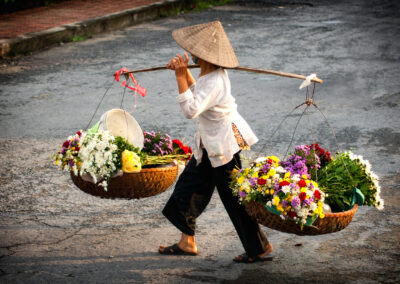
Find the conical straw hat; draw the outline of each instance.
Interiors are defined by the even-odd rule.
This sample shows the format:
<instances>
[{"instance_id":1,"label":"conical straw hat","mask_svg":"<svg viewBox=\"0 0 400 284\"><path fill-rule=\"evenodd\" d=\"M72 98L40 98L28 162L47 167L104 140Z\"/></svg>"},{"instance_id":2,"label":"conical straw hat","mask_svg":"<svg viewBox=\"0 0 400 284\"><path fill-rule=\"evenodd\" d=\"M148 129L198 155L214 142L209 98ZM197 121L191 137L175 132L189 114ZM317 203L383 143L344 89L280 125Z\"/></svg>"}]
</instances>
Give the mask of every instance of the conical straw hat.
<instances>
[{"instance_id":1,"label":"conical straw hat","mask_svg":"<svg viewBox=\"0 0 400 284\"><path fill-rule=\"evenodd\" d=\"M136 147L143 148L144 141L144 137L142 129L132 115L125 111L121 109L113 109L104 113L101 117L99 123L99 129L111 131L109 132L114 136L120 136L127 139L132 145Z\"/></svg>"},{"instance_id":2,"label":"conical straw hat","mask_svg":"<svg viewBox=\"0 0 400 284\"><path fill-rule=\"evenodd\" d=\"M228 38L223 28L222 24L218 21L211 22L187 27L174 30L172 34L175 41L184 49L199 58L211 63L222 67L233 68L238 66L238 61Z\"/></svg>"}]
</instances>

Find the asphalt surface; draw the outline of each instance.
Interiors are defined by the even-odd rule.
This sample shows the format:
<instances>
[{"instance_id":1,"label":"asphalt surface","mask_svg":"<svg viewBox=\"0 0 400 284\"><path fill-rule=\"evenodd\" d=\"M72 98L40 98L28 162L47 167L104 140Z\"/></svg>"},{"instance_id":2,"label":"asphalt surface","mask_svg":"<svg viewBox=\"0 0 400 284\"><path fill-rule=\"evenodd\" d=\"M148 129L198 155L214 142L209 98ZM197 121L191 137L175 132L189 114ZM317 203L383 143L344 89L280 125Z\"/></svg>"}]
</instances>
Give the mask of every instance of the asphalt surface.
<instances>
[{"instance_id":1,"label":"asphalt surface","mask_svg":"<svg viewBox=\"0 0 400 284\"><path fill-rule=\"evenodd\" d=\"M95 283L125 282L144 283L302 283L322 281L332 283L388 283L400 281L399 219L400 109L400 40L400 4L395 1L356 0L352 1L317 1L297 2L244 1L199 12L179 15L139 25L76 43L70 43L9 61L2 61L0 68L0 255L0 281L4 283L72 282ZM159 244L173 244L180 234L162 215L161 211L172 190L153 197L137 200L105 200L85 194L73 185L67 173L58 171L51 163L50 156L68 135L86 127L106 89L113 84L94 118L98 120L102 113L121 104L123 89L119 83L113 83L113 72L122 67L132 69L163 65L178 52L183 52L171 38L172 29L217 19L222 22L235 50L241 65L304 74L316 73L325 83L316 86L315 103L327 118L334 132L340 149L351 149L371 162L374 171L380 176L385 208L382 212L370 207L360 207L349 227L340 232L323 236L301 237L263 228L275 248L273 261L249 265L232 263L232 258L244 251L216 193L198 222L198 247L201 255L194 257L161 256L156 252ZM232 90L242 113L260 139L258 145L244 155L249 159L256 157L258 152L284 155L292 139L292 134L303 108L294 111L270 140L270 135L288 113L304 101L306 92L298 90L301 80L230 71ZM191 144L195 126L193 121L184 119L176 102L177 89L173 73L166 71L137 74L140 84L148 89L147 97L137 97L137 108L132 113L144 130L162 130ZM331 130L318 110L312 106L300 122L294 137L294 144L316 141L334 152L337 146ZM126 91L123 107L132 112L134 95Z\"/></svg>"}]
</instances>

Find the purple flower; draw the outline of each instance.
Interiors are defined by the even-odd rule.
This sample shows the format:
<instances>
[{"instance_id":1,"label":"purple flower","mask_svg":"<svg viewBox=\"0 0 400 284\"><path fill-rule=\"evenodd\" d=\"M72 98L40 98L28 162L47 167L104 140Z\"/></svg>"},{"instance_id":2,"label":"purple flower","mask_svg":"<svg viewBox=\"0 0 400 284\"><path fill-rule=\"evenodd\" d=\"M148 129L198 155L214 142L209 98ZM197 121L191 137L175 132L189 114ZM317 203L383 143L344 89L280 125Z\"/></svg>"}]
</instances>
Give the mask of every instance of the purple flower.
<instances>
[{"instance_id":1,"label":"purple flower","mask_svg":"<svg viewBox=\"0 0 400 284\"><path fill-rule=\"evenodd\" d=\"M239 191L239 196L241 197L245 197L246 195L246 193L242 191Z\"/></svg>"},{"instance_id":2,"label":"purple flower","mask_svg":"<svg viewBox=\"0 0 400 284\"><path fill-rule=\"evenodd\" d=\"M257 182L257 178L251 178L250 181L250 183L252 187L256 186Z\"/></svg>"},{"instance_id":3,"label":"purple flower","mask_svg":"<svg viewBox=\"0 0 400 284\"><path fill-rule=\"evenodd\" d=\"M312 202L311 199L305 199L303 202L307 205L309 206L309 204L310 206Z\"/></svg>"},{"instance_id":4,"label":"purple flower","mask_svg":"<svg viewBox=\"0 0 400 284\"><path fill-rule=\"evenodd\" d=\"M285 200L281 202L282 206L286 208L288 206L288 202L289 201Z\"/></svg>"},{"instance_id":5,"label":"purple flower","mask_svg":"<svg viewBox=\"0 0 400 284\"><path fill-rule=\"evenodd\" d=\"M293 197L291 203L292 207L295 207L300 205L300 199L297 197Z\"/></svg>"}]
</instances>

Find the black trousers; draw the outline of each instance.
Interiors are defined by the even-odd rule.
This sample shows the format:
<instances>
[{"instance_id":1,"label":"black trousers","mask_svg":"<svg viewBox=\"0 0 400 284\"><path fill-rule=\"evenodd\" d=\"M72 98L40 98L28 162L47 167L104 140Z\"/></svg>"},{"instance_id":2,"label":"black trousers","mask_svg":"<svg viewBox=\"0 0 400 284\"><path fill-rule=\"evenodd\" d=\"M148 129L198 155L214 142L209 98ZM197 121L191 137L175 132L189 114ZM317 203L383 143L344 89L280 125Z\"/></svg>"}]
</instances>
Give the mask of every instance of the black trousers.
<instances>
[{"instance_id":1,"label":"black trousers","mask_svg":"<svg viewBox=\"0 0 400 284\"><path fill-rule=\"evenodd\" d=\"M253 257L264 252L265 248L268 244L268 240L261 230L258 224L248 215L243 206L238 203L238 198L232 195L232 191L229 187L229 182L231 181L230 174L235 167L241 168L241 163L239 153L235 154L234 158L227 164L219 167L213 168L208 157L206 150L203 150L203 156L201 162L197 167L195 158L193 157L183 171L178 180L175 189L162 212L167 219L183 233L191 236L195 236L195 229L196 219L204 210L208 204L216 186L218 193L243 245L247 255Z\"/></svg>"}]
</instances>

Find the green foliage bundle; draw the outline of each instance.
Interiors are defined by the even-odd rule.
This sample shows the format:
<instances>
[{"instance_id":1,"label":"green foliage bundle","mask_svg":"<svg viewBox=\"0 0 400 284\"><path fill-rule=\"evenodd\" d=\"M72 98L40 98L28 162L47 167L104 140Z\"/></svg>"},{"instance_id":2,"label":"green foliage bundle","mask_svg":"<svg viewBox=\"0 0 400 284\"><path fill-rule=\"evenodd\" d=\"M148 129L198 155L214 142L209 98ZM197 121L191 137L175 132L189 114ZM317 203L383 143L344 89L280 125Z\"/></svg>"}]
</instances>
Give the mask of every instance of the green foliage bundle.
<instances>
[{"instance_id":1,"label":"green foliage bundle","mask_svg":"<svg viewBox=\"0 0 400 284\"><path fill-rule=\"evenodd\" d=\"M361 156L358 156L349 151L348 152L338 153L332 161L318 171L318 183L320 187L327 195L325 202L329 204L334 212L347 210L350 207L353 196L353 190L356 186L363 193L365 198L364 205L373 206L383 210L384 201L380 197L380 188L377 175L371 171L371 164Z\"/></svg>"}]
</instances>

